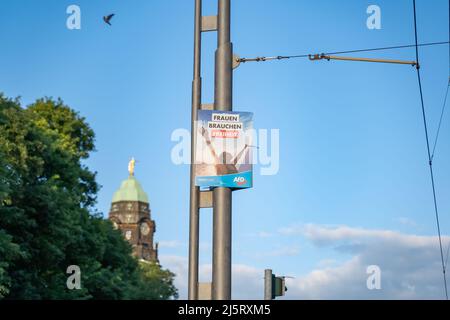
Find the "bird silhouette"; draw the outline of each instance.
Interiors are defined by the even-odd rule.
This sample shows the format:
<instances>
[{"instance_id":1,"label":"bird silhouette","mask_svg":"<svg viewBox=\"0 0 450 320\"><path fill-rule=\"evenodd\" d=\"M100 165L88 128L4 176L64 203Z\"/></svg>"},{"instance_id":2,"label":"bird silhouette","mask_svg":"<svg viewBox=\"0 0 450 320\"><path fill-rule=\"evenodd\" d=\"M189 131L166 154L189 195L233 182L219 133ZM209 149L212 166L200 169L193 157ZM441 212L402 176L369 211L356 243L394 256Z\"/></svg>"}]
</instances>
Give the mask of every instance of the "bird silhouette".
<instances>
[{"instance_id":1,"label":"bird silhouette","mask_svg":"<svg viewBox=\"0 0 450 320\"><path fill-rule=\"evenodd\" d=\"M112 18L113 18L115 14L111 14L103 17L104 22L111 26L111 23L110 22Z\"/></svg>"}]
</instances>

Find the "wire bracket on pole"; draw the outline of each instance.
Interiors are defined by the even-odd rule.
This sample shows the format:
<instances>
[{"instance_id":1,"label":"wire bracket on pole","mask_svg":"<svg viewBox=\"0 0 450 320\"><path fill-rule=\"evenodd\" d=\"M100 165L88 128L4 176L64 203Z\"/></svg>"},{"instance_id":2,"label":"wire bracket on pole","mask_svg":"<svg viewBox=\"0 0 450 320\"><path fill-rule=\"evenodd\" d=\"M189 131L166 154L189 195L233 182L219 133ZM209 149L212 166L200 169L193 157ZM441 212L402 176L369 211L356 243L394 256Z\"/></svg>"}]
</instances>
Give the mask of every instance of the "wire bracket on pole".
<instances>
[{"instance_id":1,"label":"wire bracket on pole","mask_svg":"<svg viewBox=\"0 0 450 320\"><path fill-rule=\"evenodd\" d=\"M200 194L200 205L199 205L201 209L206 209L213 208L213 192L211 191L201 191Z\"/></svg>"},{"instance_id":2,"label":"wire bracket on pole","mask_svg":"<svg viewBox=\"0 0 450 320\"><path fill-rule=\"evenodd\" d=\"M201 30L202 32L206 32L217 31L218 29L218 17L216 16L203 16L202 19Z\"/></svg>"},{"instance_id":3,"label":"wire bracket on pole","mask_svg":"<svg viewBox=\"0 0 450 320\"><path fill-rule=\"evenodd\" d=\"M315 61L325 59L325 55L323 54L315 54L313 55L309 55L308 57L310 61Z\"/></svg>"},{"instance_id":4,"label":"wire bracket on pole","mask_svg":"<svg viewBox=\"0 0 450 320\"><path fill-rule=\"evenodd\" d=\"M396 60L390 59L382 59L366 58L350 57L336 56L321 54L316 54L312 55L309 55L308 57L310 61L327 60L327 61L334 60L348 61L369 62L382 63L397 64L410 65L419 68L419 64L415 61Z\"/></svg>"},{"instance_id":5,"label":"wire bracket on pole","mask_svg":"<svg viewBox=\"0 0 450 320\"><path fill-rule=\"evenodd\" d=\"M212 103L210 104L201 104L201 110L208 110L210 111L214 110L214 104Z\"/></svg>"},{"instance_id":6,"label":"wire bracket on pole","mask_svg":"<svg viewBox=\"0 0 450 320\"><path fill-rule=\"evenodd\" d=\"M240 66L241 62L242 59L237 55L234 54L233 57L232 67L233 69L237 69Z\"/></svg>"}]
</instances>

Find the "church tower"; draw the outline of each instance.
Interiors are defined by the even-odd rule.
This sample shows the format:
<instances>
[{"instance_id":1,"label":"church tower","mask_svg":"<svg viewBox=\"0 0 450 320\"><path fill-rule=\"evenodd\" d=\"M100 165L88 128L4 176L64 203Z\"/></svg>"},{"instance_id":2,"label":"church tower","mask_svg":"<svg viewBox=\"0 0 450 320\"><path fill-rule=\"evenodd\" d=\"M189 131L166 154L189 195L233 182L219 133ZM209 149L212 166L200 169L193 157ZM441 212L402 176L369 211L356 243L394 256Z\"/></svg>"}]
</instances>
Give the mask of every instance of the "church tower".
<instances>
[{"instance_id":1,"label":"church tower","mask_svg":"<svg viewBox=\"0 0 450 320\"><path fill-rule=\"evenodd\" d=\"M158 262L158 244L154 245L153 239L156 228L155 222L151 218L151 211L147 195L138 181L135 177L134 172L135 161L133 158L129 164L129 178L122 182L120 189L115 193L112 201L111 210L109 214L109 218L112 222L115 228L121 230L125 238L131 245L133 249L133 255L142 260L154 262Z\"/></svg>"}]
</instances>

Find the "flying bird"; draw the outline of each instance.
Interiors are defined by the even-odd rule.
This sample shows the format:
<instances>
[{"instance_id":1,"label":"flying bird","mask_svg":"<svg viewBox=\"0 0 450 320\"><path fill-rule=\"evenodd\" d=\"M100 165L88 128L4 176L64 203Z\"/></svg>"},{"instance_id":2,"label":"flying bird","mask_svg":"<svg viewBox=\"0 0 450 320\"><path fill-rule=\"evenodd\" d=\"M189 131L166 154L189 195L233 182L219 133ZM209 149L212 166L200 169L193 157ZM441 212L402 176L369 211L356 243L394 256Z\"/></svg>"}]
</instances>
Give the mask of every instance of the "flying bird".
<instances>
[{"instance_id":1,"label":"flying bird","mask_svg":"<svg viewBox=\"0 0 450 320\"><path fill-rule=\"evenodd\" d=\"M112 18L113 18L115 14L111 14L103 17L104 22L111 26L111 23L110 22Z\"/></svg>"}]
</instances>

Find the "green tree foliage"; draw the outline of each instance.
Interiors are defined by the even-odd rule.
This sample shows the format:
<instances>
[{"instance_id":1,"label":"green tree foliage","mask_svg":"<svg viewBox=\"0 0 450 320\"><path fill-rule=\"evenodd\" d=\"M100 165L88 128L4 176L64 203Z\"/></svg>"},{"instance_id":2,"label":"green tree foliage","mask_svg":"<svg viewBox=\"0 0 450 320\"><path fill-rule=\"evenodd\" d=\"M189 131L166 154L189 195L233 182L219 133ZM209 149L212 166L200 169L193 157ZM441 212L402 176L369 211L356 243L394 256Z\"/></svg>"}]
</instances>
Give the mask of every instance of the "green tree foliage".
<instances>
[{"instance_id":1,"label":"green tree foliage","mask_svg":"<svg viewBox=\"0 0 450 320\"><path fill-rule=\"evenodd\" d=\"M139 263L140 275L137 285L133 288L134 290L132 296L139 300L166 300L170 298L178 298L178 293L176 289L173 285L174 274L168 270L163 270L158 264L142 261Z\"/></svg>"},{"instance_id":2,"label":"green tree foliage","mask_svg":"<svg viewBox=\"0 0 450 320\"><path fill-rule=\"evenodd\" d=\"M167 299L177 297L177 292L173 284L173 275L155 264L151 267L140 267L137 261L131 257L131 249L119 231L114 230L110 222L103 219L94 209L98 187L94 175L83 163L94 149L94 133L82 117L65 105L61 100L41 99L25 109L21 108L19 101L9 99L0 94L0 298L15 299ZM66 285L68 275L65 270L73 264L81 268L81 290L69 290Z\"/></svg>"}]
</instances>

